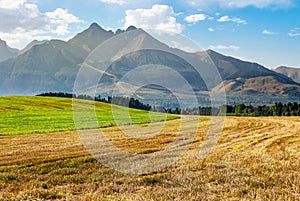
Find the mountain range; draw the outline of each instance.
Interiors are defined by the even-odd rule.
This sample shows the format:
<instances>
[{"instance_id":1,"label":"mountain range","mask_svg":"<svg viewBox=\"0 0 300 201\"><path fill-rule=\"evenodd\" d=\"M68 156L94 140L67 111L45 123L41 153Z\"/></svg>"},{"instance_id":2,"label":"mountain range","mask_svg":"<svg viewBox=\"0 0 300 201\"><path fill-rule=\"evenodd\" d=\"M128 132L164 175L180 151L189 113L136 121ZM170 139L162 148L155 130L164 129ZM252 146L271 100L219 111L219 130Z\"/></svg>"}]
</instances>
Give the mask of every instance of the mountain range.
<instances>
[{"instance_id":1,"label":"mountain range","mask_svg":"<svg viewBox=\"0 0 300 201\"><path fill-rule=\"evenodd\" d=\"M0 39L0 62L1 62L7 59L15 57L18 55L19 50L17 49L12 48L8 46L6 42Z\"/></svg>"},{"instance_id":2,"label":"mountain range","mask_svg":"<svg viewBox=\"0 0 300 201\"><path fill-rule=\"evenodd\" d=\"M168 72L163 69L159 69L158 66L167 66L180 74L198 96L207 96L211 92L218 92L225 87L229 103L272 103L276 101L300 101L300 69L281 67L273 71L255 63L243 61L235 58L222 55L212 50L190 53L169 46L159 41L143 30L131 26L127 30L107 31L94 22L89 28L78 34L68 41L57 40L41 41L33 41L22 50L17 50L9 47L4 41L0 41L0 95L33 95L45 92L72 92L77 75L82 66L86 64L93 66L94 70L89 72L87 80L102 76L101 83L96 92L110 96L113 92L122 94L116 88L133 92L137 89L134 82L121 78L127 73L140 66L145 66L140 69L140 78L133 78L138 82L145 81L149 82L162 74L166 75L167 84L175 86L179 93L184 93L184 86L174 78L168 79ZM170 93L166 88L151 84L139 90L138 98L143 99L160 97L155 100L162 101ZM111 57L116 57L109 63L105 72L101 72L101 59ZM216 80L217 72L213 71L213 67L217 69L222 78ZM94 88L96 83L92 83L89 87ZM151 73L152 77L146 76Z\"/></svg>"},{"instance_id":3,"label":"mountain range","mask_svg":"<svg viewBox=\"0 0 300 201\"><path fill-rule=\"evenodd\" d=\"M294 68L281 66L281 67L276 68L275 71L279 73L283 74L289 77L295 81L299 83L300 83L300 68Z\"/></svg>"}]
</instances>

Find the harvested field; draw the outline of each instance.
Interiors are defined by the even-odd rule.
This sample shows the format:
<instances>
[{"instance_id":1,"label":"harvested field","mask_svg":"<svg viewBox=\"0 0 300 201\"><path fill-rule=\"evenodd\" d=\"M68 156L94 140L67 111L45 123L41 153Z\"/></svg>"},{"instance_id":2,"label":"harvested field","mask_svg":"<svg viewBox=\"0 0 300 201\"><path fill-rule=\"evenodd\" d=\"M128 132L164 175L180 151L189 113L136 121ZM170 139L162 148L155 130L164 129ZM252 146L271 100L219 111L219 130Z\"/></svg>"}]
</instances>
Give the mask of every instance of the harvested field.
<instances>
[{"instance_id":1,"label":"harvested field","mask_svg":"<svg viewBox=\"0 0 300 201\"><path fill-rule=\"evenodd\" d=\"M218 143L213 152L204 161L197 158L204 138L208 130L209 118L201 117L201 126L194 140L185 156L170 167L153 173L134 175L121 173L104 166L96 161L86 150L75 131L70 131L53 133L10 136L0 136L0 200L300 200L300 119L296 117L227 117L226 123ZM121 138L117 128L105 128L105 132L117 146L129 152L144 153L155 151L161 149L167 145L176 133L178 120L172 120L158 138L135 141L125 138Z\"/></svg>"}]
</instances>

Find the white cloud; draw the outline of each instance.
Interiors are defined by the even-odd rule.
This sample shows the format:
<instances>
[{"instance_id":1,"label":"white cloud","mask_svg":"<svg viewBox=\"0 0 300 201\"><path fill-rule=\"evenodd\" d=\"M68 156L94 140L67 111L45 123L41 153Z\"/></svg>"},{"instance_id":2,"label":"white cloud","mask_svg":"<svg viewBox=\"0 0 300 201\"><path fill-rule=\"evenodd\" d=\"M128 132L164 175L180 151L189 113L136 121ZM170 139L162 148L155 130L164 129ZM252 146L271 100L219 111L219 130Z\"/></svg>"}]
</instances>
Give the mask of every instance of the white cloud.
<instances>
[{"instance_id":1,"label":"white cloud","mask_svg":"<svg viewBox=\"0 0 300 201\"><path fill-rule=\"evenodd\" d=\"M300 36L300 33L288 33L289 36L293 37Z\"/></svg>"},{"instance_id":2,"label":"white cloud","mask_svg":"<svg viewBox=\"0 0 300 201\"><path fill-rule=\"evenodd\" d=\"M197 3L194 1L187 1L188 4L192 6L197 6Z\"/></svg>"},{"instance_id":3,"label":"white cloud","mask_svg":"<svg viewBox=\"0 0 300 201\"><path fill-rule=\"evenodd\" d=\"M109 4L117 4L122 5L128 3L124 0L100 0L101 2Z\"/></svg>"},{"instance_id":4,"label":"white cloud","mask_svg":"<svg viewBox=\"0 0 300 201\"><path fill-rule=\"evenodd\" d=\"M184 15L184 13L182 12L178 12L180 13L176 13L173 15L177 17L178 16Z\"/></svg>"},{"instance_id":5,"label":"white cloud","mask_svg":"<svg viewBox=\"0 0 300 201\"><path fill-rule=\"evenodd\" d=\"M14 9L19 8L19 6L23 5L25 2L25 0L12 0L14 1L10 0L0 0L0 8L7 9Z\"/></svg>"},{"instance_id":6,"label":"white cloud","mask_svg":"<svg viewBox=\"0 0 300 201\"><path fill-rule=\"evenodd\" d=\"M289 7L293 5L293 0L229 0L231 1L225 0L212 0L208 1L198 0L191 0L187 3L194 6L204 6L206 7L210 6L214 6L217 4L222 7L231 8L242 8L246 7L251 6L259 8L273 7L278 8L284 8Z\"/></svg>"},{"instance_id":7,"label":"white cloud","mask_svg":"<svg viewBox=\"0 0 300 201\"><path fill-rule=\"evenodd\" d=\"M45 24L47 24L47 20L45 16L41 13L39 11L36 5L32 4L22 3L24 1L16 1L19 3L11 3L13 4L3 3L1 0L0 13L0 18L2 19L6 19L0 21L0 31L3 32L11 32L18 28L21 28L29 30L45 29Z\"/></svg>"},{"instance_id":8,"label":"white cloud","mask_svg":"<svg viewBox=\"0 0 300 201\"><path fill-rule=\"evenodd\" d=\"M291 30L290 31L288 34L288 36L293 37L300 36L300 29L299 28L295 28Z\"/></svg>"},{"instance_id":9,"label":"white cloud","mask_svg":"<svg viewBox=\"0 0 300 201\"><path fill-rule=\"evenodd\" d=\"M216 31L212 28L209 28L207 29L211 32L212 32Z\"/></svg>"},{"instance_id":10,"label":"white cloud","mask_svg":"<svg viewBox=\"0 0 300 201\"><path fill-rule=\"evenodd\" d=\"M209 49L220 50L230 50L237 51L241 48L240 47L232 45L227 46L221 45L219 45L215 46L211 45L210 44Z\"/></svg>"},{"instance_id":11,"label":"white cloud","mask_svg":"<svg viewBox=\"0 0 300 201\"><path fill-rule=\"evenodd\" d=\"M185 21L189 22L187 23L192 23L194 24L200 21L203 21L207 19L207 15L203 14L195 14L193 15L192 15L185 17Z\"/></svg>"},{"instance_id":12,"label":"white cloud","mask_svg":"<svg viewBox=\"0 0 300 201\"><path fill-rule=\"evenodd\" d=\"M273 32L265 29L265 30L262 31L262 34L269 35L277 35L278 33Z\"/></svg>"},{"instance_id":13,"label":"white cloud","mask_svg":"<svg viewBox=\"0 0 300 201\"><path fill-rule=\"evenodd\" d=\"M53 12L46 12L45 15L46 16L50 19L50 23L55 26L56 26L56 29L52 32L60 35L65 35L69 33L69 24L76 23L80 23L84 21L78 19L78 17L74 16L75 15L69 13L67 9L64 9L58 8Z\"/></svg>"},{"instance_id":14,"label":"white cloud","mask_svg":"<svg viewBox=\"0 0 300 201\"><path fill-rule=\"evenodd\" d=\"M220 18L219 17L218 22L233 22L239 24L244 24L244 25L248 23L246 21L236 17L235 17L224 16Z\"/></svg>"},{"instance_id":15,"label":"white cloud","mask_svg":"<svg viewBox=\"0 0 300 201\"><path fill-rule=\"evenodd\" d=\"M75 16L71 14L66 10L59 8L52 12L48 12L44 13L40 12L36 4L29 3L25 0L0 0L0 18L6 20L0 20L0 38L4 40L11 46L19 48L22 48L33 39L45 38L45 35L54 34L60 35L64 35L69 33L69 24L83 22Z\"/></svg>"},{"instance_id":16,"label":"white cloud","mask_svg":"<svg viewBox=\"0 0 300 201\"><path fill-rule=\"evenodd\" d=\"M0 38L5 40L11 47L23 48L30 42L34 39L41 41L42 40L50 40L51 38L50 36L40 35L41 33L41 31L37 30L26 30L19 28L17 28L17 29L10 33L6 33L0 32Z\"/></svg>"},{"instance_id":17,"label":"white cloud","mask_svg":"<svg viewBox=\"0 0 300 201\"><path fill-rule=\"evenodd\" d=\"M184 27L183 25L177 22L173 8L167 5L153 5L151 9L144 9L128 10L126 11L125 24L125 28L131 26L131 25L135 26L139 28L148 29L156 29L160 31L164 31L176 33L180 33L183 31Z\"/></svg>"}]
</instances>

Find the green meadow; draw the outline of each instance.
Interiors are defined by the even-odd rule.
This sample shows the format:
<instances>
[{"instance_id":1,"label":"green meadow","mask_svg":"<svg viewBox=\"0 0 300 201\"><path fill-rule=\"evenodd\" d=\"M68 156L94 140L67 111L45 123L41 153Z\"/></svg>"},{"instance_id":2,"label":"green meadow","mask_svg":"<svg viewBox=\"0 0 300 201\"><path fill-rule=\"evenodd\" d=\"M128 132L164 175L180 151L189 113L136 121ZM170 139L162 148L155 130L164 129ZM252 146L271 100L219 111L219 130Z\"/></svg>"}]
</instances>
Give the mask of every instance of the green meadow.
<instances>
[{"instance_id":1,"label":"green meadow","mask_svg":"<svg viewBox=\"0 0 300 201\"><path fill-rule=\"evenodd\" d=\"M34 97L7 96L5 97L0 97L0 135L16 135L23 134L44 133L64 131L79 129L87 129L103 127L109 127L119 125L136 124L140 124L152 122L156 122L180 118L177 116L131 109L105 103L75 99L74 102L69 98L41 97ZM80 123L75 126L74 119Z\"/></svg>"}]
</instances>

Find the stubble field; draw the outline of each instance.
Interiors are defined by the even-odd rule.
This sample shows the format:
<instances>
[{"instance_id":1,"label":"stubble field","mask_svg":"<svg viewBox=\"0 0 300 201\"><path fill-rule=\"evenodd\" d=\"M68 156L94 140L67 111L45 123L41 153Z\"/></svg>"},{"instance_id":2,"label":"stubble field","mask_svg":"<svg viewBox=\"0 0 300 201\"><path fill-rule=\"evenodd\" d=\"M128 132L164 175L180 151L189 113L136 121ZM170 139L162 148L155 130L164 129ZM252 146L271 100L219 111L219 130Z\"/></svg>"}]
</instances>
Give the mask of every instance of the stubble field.
<instances>
[{"instance_id":1,"label":"stubble field","mask_svg":"<svg viewBox=\"0 0 300 201\"><path fill-rule=\"evenodd\" d=\"M203 160L199 160L198 156L203 140L207 133L210 119L206 117L200 117L200 128L197 133L194 140L185 156L168 168L153 173L134 175L121 173L111 169L97 162L86 150L82 144L76 131L57 132L53 133L10 136L0 136L0 200L300 200L300 119L296 117L227 117L223 131L213 153ZM112 136L112 140L121 149L137 153L146 153L158 150L167 145L177 132L179 119L169 122L158 138L136 141L126 138L119 134L120 130L115 127L105 128L105 133ZM191 123L196 119L191 117Z\"/></svg>"}]
</instances>

